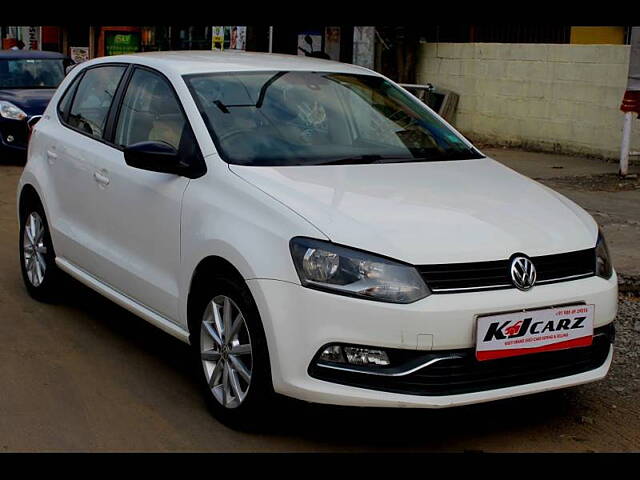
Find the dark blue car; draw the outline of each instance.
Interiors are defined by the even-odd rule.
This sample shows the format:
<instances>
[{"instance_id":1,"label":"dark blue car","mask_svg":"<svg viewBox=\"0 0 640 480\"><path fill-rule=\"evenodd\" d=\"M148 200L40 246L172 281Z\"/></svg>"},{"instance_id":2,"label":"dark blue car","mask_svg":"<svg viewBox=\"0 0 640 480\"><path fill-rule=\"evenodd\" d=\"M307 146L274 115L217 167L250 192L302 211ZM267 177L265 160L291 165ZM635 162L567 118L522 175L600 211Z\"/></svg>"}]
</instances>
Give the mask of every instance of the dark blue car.
<instances>
[{"instance_id":1,"label":"dark blue car","mask_svg":"<svg viewBox=\"0 0 640 480\"><path fill-rule=\"evenodd\" d=\"M34 117L42 114L60 82L64 79L66 66L73 64L72 60L61 53L40 51L10 50L0 50L0 164L5 158L25 159L28 139L28 121Z\"/></svg>"}]
</instances>

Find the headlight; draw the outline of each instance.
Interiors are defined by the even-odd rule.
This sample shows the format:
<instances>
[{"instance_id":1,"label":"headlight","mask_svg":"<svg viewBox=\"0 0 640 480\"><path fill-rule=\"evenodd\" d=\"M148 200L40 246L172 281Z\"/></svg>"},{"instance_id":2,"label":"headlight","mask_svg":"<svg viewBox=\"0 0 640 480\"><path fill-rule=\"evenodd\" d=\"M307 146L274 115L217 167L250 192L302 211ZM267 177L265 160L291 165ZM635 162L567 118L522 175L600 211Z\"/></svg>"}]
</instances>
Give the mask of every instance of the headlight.
<instances>
[{"instance_id":1,"label":"headlight","mask_svg":"<svg viewBox=\"0 0 640 480\"><path fill-rule=\"evenodd\" d=\"M609 279L613 273L613 269L608 248L603 235L599 230L598 238L595 250L596 256L596 275L606 279Z\"/></svg>"},{"instance_id":2,"label":"headlight","mask_svg":"<svg viewBox=\"0 0 640 480\"><path fill-rule=\"evenodd\" d=\"M290 246L294 264L303 286L367 299L404 304L411 303L428 296L430 292L422 278L414 267L371 254L333 244L328 242L299 237L291 239Z\"/></svg>"},{"instance_id":3,"label":"headlight","mask_svg":"<svg viewBox=\"0 0 640 480\"><path fill-rule=\"evenodd\" d=\"M3 118L17 120L22 120L27 117L27 114L21 109L10 102L6 101L0 101L0 114Z\"/></svg>"}]
</instances>

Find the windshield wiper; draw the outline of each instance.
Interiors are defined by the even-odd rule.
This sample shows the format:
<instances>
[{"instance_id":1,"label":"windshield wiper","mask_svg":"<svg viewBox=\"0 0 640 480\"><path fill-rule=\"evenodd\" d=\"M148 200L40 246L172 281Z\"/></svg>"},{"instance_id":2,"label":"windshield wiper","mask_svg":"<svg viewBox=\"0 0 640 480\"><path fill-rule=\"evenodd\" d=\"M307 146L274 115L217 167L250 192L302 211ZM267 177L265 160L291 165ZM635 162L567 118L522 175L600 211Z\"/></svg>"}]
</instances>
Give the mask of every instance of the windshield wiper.
<instances>
[{"instance_id":1,"label":"windshield wiper","mask_svg":"<svg viewBox=\"0 0 640 480\"><path fill-rule=\"evenodd\" d=\"M280 71L268 79L263 85L260 90L259 95L258 101L254 104L225 104L219 100L212 101L223 113L230 113L229 107L253 107L258 109L262 107L266 93L266 90L277 80L288 72L286 71Z\"/></svg>"},{"instance_id":2,"label":"windshield wiper","mask_svg":"<svg viewBox=\"0 0 640 480\"><path fill-rule=\"evenodd\" d=\"M421 158L406 157L372 154L367 154L363 155L358 155L345 157L324 161L319 162L318 165L336 165L357 164L361 164L384 163L388 161L414 161L425 160Z\"/></svg>"},{"instance_id":3,"label":"windshield wiper","mask_svg":"<svg viewBox=\"0 0 640 480\"><path fill-rule=\"evenodd\" d=\"M389 163L414 162L424 162L450 160L464 160L468 159L485 158L477 152L470 150L463 151L454 151L433 155L416 157L408 156L400 156L373 154L358 155L343 157L319 162L315 165L337 165L360 164Z\"/></svg>"}]
</instances>

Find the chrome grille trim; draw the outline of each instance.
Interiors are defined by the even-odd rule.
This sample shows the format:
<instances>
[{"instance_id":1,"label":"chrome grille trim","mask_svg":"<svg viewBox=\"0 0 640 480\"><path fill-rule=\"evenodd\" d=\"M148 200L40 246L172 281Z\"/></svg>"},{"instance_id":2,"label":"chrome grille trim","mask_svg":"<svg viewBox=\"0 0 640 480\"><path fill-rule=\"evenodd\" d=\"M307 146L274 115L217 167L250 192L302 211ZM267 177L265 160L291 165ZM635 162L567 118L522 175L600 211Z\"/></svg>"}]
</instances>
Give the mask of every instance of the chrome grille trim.
<instances>
[{"instance_id":1,"label":"chrome grille trim","mask_svg":"<svg viewBox=\"0 0 640 480\"><path fill-rule=\"evenodd\" d=\"M510 259L463 263L424 265L415 266L431 291L435 294L467 293L472 292L515 288L510 273ZM595 248L558 254L529 257L533 263L537 272L537 280L534 285L542 285L587 278L595 275Z\"/></svg>"}]
</instances>

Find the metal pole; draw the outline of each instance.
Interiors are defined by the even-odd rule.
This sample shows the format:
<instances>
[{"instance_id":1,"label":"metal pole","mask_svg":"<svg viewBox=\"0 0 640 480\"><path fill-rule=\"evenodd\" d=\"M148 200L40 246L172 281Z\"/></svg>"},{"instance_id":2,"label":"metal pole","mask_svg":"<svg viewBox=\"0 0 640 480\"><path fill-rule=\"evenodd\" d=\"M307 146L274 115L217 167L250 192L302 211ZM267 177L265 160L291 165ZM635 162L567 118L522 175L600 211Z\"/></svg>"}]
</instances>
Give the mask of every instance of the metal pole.
<instances>
[{"instance_id":1,"label":"metal pole","mask_svg":"<svg viewBox=\"0 0 640 480\"><path fill-rule=\"evenodd\" d=\"M273 49L273 26L270 26L269 29L269 48L268 52L271 53L272 53Z\"/></svg>"},{"instance_id":2,"label":"metal pole","mask_svg":"<svg viewBox=\"0 0 640 480\"><path fill-rule=\"evenodd\" d=\"M629 158L629 153L632 119L633 112L625 112L624 119L623 131L621 149L619 174L622 176L626 176L628 174Z\"/></svg>"},{"instance_id":3,"label":"metal pole","mask_svg":"<svg viewBox=\"0 0 640 480\"><path fill-rule=\"evenodd\" d=\"M99 56L97 51L96 53L95 42L95 26L89 26L89 36L88 43L89 55L89 59L95 58Z\"/></svg>"}]
</instances>

